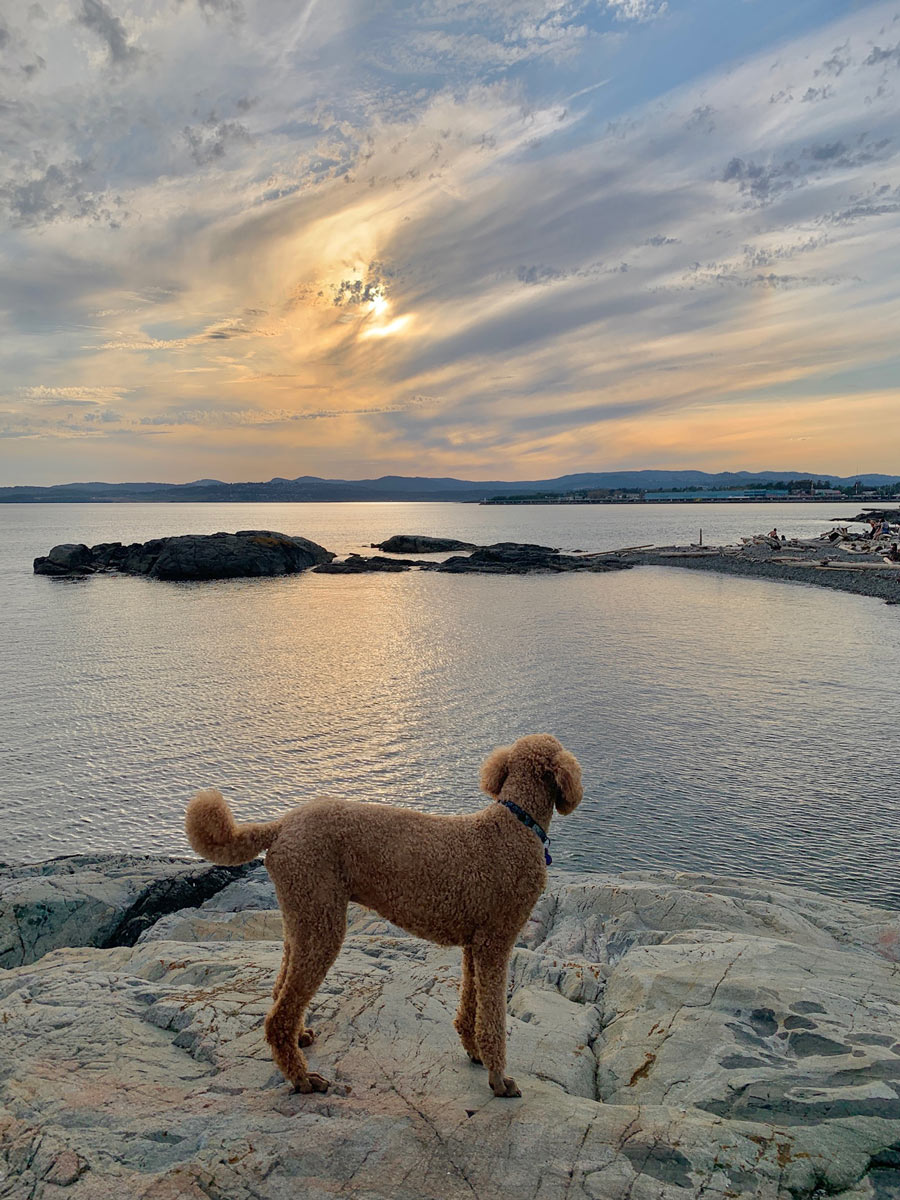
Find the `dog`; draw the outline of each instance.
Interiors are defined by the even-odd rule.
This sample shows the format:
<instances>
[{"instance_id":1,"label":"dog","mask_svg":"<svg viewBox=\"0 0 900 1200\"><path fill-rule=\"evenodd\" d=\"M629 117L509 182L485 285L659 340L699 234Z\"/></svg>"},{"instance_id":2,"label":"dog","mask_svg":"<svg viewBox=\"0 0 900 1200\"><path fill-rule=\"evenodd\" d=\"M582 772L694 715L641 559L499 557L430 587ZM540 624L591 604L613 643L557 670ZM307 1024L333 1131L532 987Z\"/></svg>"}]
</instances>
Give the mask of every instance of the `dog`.
<instances>
[{"instance_id":1,"label":"dog","mask_svg":"<svg viewBox=\"0 0 900 1200\"><path fill-rule=\"evenodd\" d=\"M309 1070L302 1048L311 1044L315 1034L304 1025L306 1009L338 954L345 936L348 903L360 903L412 934L440 944L462 946L462 981L455 1027L469 1059L488 1068L491 1091L500 1098L522 1095L513 1078L506 1077L506 985L510 952L546 883L545 834L554 810L569 815L583 797L579 762L550 734L536 734L494 750L481 767L480 786L495 801L472 815L435 815L389 805L324 798L311 800L270 823L237 824L220 792L210 788L197 794L186 809L186 833L197 854L219 865L245 864L266 848L265 865L275 887L284 925L284 956L264 1030L275 1062L298 1092L326 1092L330 1081Z\"/></svg>"}]
</instances>

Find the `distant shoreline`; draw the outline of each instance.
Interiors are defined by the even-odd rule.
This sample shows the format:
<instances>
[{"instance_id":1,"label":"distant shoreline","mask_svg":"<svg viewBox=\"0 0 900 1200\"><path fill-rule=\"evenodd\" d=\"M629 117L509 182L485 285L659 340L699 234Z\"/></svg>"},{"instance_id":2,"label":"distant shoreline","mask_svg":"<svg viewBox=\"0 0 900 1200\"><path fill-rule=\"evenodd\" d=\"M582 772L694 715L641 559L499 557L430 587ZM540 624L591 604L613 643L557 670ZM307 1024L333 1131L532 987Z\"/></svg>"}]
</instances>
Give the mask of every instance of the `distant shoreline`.
<instances>
[{"instance_id":1,"label":"distant shoreline","mask_svg":"<svg viewBox=\"0 0 900 1200\"><path fill-rule=\"evenodd\" d=\"M860 504L862 497L773 496L751 497L711 496L687 496L667 498L643 497L626 500L588 500L550 499L534 500L516 499L479 501L479 505L491 507L512 506L537 506L542 505L550 507L569 506L602 506L632 507L637 505L698 504L718 503L741 504L832 504ZM867 497L874 504L878 502L878 497Z\"/></svg>"},{"instance_id":2,"label":"distant shoreline","mask_svg":"<svg viewBox=\"0 0 900 1200\"><path fill-rule=\"evenodd\" d=\"M0 504L20 505L117 505L148 504L165 505L202 504L219 505L231 503L258 504L353 504L368 505L377 503L414 504L455 504L491 507L519 506L574 507L602 506L628 508L640 505L691 505L717 503L736 504L850 504L877 507L893 502L875 497L746 497L686 496L682 498L638 498L631 500L509 500L476 500L447 497L355 499L338 498L280 499L248 499L237 497L231 499L192 497L179 498L146 496L129 497L56 498L52 497L18 498L0 496Z\"/></svg>"}]
</instances>

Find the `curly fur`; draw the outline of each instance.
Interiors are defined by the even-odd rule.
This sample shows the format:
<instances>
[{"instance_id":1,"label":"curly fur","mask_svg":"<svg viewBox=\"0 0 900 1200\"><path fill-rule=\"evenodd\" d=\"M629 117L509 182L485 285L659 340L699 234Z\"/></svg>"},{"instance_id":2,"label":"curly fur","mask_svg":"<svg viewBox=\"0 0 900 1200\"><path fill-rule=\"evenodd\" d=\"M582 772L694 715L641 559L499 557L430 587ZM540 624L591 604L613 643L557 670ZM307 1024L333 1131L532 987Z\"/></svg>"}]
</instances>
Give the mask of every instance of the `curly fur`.
<instances>
[{"instance_id":1,"label":"curly fur","mask_svg":"<svg viewBox=\"0 0 900 1200\"><path fill-rule=\"evenodd\" d=\"M285 952L265 1030L276 1064L300 1092L325 1091L329 1082L309 1070L301 1047L310 1044L314 1034L303 1025L306 1009L341 947L345 933L347 905L352 901L366 906L413 934L441 944L462 946L462 983L455 1025L469 1058L488 1067L490 1087L499 1096L519 1096L515 1081L505 1076L506 979L510 952L546 881L542 843L504 806L493 803L473 815L433 815L382 804L316 799L270 823L236 824L221 793L211 789L198 794L188 806L185 831L197 854L226 866L248 861L267 848L266 867L274 883L284 922ZM570 814L583 798L579 762L553 736L539 733L492 752L481 769L481 788L494 799L512 800L546 830L554 811Z\"/></svg>"}]
</instances>

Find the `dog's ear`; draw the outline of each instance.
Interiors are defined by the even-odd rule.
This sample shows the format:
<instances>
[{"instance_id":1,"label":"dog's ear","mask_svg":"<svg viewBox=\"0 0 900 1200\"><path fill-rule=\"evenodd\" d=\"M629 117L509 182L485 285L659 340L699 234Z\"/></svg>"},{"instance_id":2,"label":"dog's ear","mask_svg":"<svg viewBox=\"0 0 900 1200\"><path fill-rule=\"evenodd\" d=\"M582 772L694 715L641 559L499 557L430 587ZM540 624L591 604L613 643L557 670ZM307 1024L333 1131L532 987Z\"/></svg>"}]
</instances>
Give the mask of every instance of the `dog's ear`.
<instances>
[{"instance_id":1,"label":"dog's ear","mask_svg":"<svg viewBox=\"0 0 900 1200\"><path fill-rule=\"evenodd\" d=\"M576 758L566 750L561 750L555 755L552 765L553 774L558 790L556 801L556 808L562 815L568 815L578 806L583 797L580 766Z\"/></svg>"},{"instance_id":2,"label":"dog's ear","mask_svg":"<svg viewBox=\"0 0 900 1200\"><path fill-rule=\"evenodd\" d=\"M499 747L492 752L482 765L480 777L480 786L483 791L494 798L498 796L507 777L509 766L509 747Z\"/></svg>"}]
</instances>

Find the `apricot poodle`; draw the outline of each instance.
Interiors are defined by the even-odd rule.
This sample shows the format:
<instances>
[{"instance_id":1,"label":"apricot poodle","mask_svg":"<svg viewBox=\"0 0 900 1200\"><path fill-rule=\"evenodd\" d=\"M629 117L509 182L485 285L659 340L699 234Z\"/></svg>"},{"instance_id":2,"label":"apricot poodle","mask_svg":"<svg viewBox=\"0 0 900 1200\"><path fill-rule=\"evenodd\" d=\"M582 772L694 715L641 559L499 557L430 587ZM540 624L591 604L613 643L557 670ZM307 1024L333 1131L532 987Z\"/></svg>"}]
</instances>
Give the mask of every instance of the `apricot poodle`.
<instances>
[{"instance_id":1,"label":"apricot poodle","mask_svg":"<svg viewBox=\"0 0 900 1200\"><path fill-rule=\"evenodd\" d=\"M236 824L222 794L212 789L198 793L187 808L186 829L191 846L201 856L222 866L245 863L267 848L266 867L273 880L284 922L284 957L264 1031L276 1063L299 1092L325 1091L329 1081L309 1070L301 1047L311 1044L314 1034L304 1024L305 1011L343 944L348 902L360 903L414 935L442 944L462 946L462 984L455 1026L469 1058L488 1067L490 1088L501 1098L521 1095L514 1080L505 1076L506 981L510 952L546 881L544 841L553 810L570 814L582 800L581 772L577 759L549 734L522 737L511 746L495 749L482 766L480 786L495 801L473 815L433 815L380 803L314 799L269 823Z\"/></svg>"}]
</instances>

